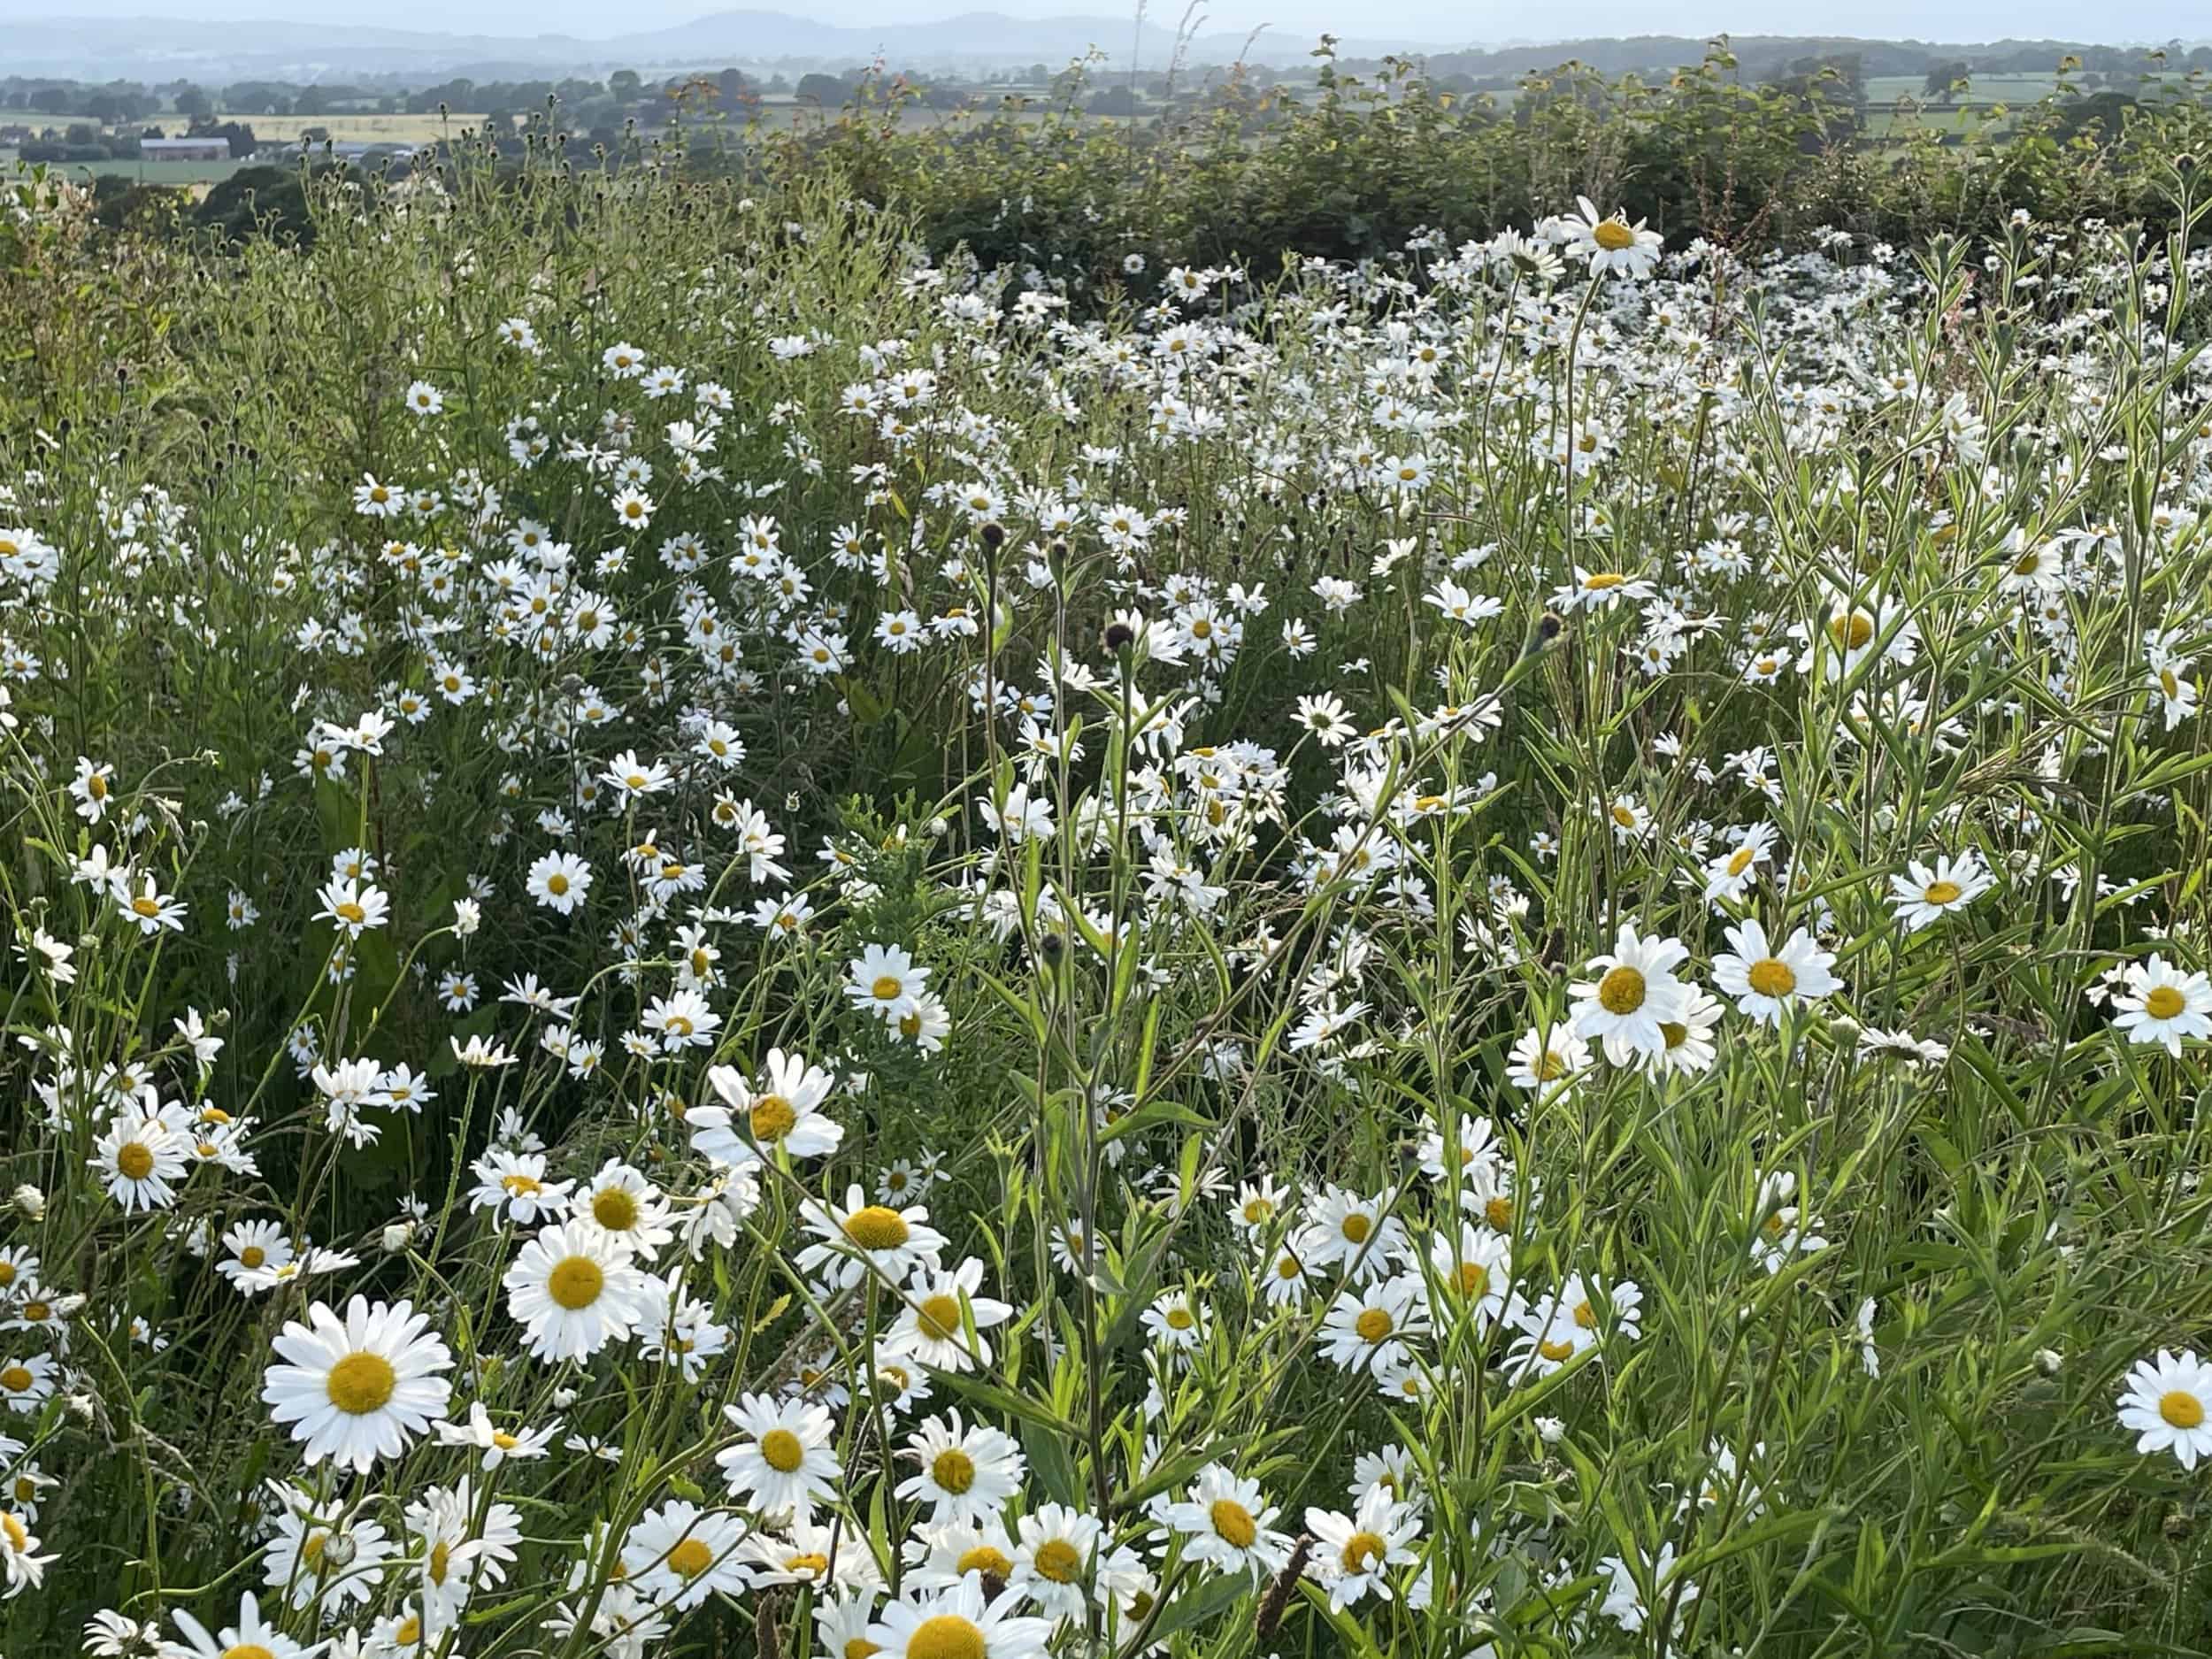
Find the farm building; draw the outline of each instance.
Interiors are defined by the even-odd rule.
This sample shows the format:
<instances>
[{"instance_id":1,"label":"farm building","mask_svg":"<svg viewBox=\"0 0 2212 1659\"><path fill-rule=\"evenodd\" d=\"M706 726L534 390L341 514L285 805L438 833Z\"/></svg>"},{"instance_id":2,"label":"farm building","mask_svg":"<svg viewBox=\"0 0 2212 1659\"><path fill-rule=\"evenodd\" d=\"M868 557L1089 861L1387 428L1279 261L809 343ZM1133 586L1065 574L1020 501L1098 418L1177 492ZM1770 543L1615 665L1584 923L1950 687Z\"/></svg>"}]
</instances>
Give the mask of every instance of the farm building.
<instances>
[{"instance_id":1,"label":"farm building","mask_svg":"<svg viewBox=\"0 0 2212 1659\"><path fill-rule=\"evenodd\" d=\"M180 138L148 138L140 141L140 157L146 160L227 160L231 158L230 139L220 136L198 136Z\"/></svg>"}]
</instances>

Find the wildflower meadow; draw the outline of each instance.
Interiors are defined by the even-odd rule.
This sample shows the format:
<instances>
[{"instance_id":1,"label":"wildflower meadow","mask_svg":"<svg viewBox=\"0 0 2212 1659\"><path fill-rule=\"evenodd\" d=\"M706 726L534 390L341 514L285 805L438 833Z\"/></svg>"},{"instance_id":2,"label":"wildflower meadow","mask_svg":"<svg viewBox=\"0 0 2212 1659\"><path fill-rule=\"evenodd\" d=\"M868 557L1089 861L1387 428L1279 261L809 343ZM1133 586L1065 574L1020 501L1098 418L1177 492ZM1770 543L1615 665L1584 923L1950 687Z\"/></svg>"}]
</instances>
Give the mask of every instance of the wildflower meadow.
<instances>
[{"instance_id":1,"label":"wildflower meadow","mask_svg":"<svg viewBox=\"0 0 2212 1659\"><path fill-rule=\"evenodd\" d=\"M0 1211L0 1652L131 1659L949 1659L2185 1655L2212 1650L2212 1201L2207 1190L2212 782L2200 666L2212 657L2212 250L2194 163L2164 165L2161 224L2034 219L1892 246L1839 227L1765 250L1661 236L1589 198L1477 240L1423 234L1375 259L1169 265L1131 247L1115 280L1075 296L1037 265L942 251L825 167L759 188L666 166L503 177L456 154L397 184L308 177L312 239L149 240L104 227L65 180L21 173L0 204L0 981L7 1006Z\"/></svg>"}]
</instances>

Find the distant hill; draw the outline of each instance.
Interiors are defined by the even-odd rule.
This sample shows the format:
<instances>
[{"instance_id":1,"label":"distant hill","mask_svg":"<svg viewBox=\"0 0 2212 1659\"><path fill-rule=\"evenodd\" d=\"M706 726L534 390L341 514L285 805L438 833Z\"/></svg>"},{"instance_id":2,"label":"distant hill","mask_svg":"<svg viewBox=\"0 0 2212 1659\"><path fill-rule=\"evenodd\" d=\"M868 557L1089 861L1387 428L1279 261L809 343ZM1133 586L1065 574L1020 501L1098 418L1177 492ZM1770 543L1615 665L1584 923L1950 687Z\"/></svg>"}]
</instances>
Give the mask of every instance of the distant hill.
<instances>
[{"instance_id":1,"label":"distant hill","mask_svg":"<svg viewBox=\"0 0 2212 1659\"><path fill-rule=\"evenodd\" d=\"M1045 61L1055 67L1096 47L1116 63L1164 66L1176 44L1172 31L1149 25L1138 31L1127 14L1025 19L982 11L929 22L841 27L780 11L736 10L713 13L679 26L596 41L557 35L524 37L443 34L365 25L277 19L206 24L165 19L61 18L8 22L0 73L92 80L104 77L316 80L351 73L522 74L623 66L650 70L809 61L861 64L881 53L901 66L928 68ZM1316 44L1310 38L1215 32L1194 38L1188 53L1193 62L1302 62ZM1340 50L1363 56L1464 47L1468 41L1345 40Z\"/></svg>"},{"instance_id":2,"label":"distant hill","mask_svg":"<svg viewBox=\"0 0 2212 1659\"><path fill-rule=\"evenodd\" d=\"M680 25L601 39L451 34L318 19L200 22L154 18L28 17L19 4L0 27L0 74L78 79L330 81L351 75L403 74L431 81L462 73L481 80L635 69L642 73L760 65L847 67L883 57L895 68L948 70L1043 63L1055 68L1096 48L1116 66L1165 67L1177 45L1173 32L1152 24L1136 27L1128 13L1025 19L982 11L927 22L845 27L775 10L717 12ZM1349 34L1338 42L1341 57L1373 58L1390 53L1426 53L1443 68L1494 75L1550 66L1571 58L1614 73L1694 64L1705 50L1701 38L1657 36L1484 45L1464 39L1369 38ZM1866 73L1904 73L1938 53L1989 65L2015 60L2047 70L2067 51L2110 55L2113 48L2056 41L2009 41L1975 45L1763 35L1734 37L1732 44L1748 71L1795 57L1849 52L1864 58ZM1206 32L1185 43L1186 60L1195 65L1246 61L1282 65L1304 62L1317 42L1302 35Z\"/></svg>"}]
</instances>

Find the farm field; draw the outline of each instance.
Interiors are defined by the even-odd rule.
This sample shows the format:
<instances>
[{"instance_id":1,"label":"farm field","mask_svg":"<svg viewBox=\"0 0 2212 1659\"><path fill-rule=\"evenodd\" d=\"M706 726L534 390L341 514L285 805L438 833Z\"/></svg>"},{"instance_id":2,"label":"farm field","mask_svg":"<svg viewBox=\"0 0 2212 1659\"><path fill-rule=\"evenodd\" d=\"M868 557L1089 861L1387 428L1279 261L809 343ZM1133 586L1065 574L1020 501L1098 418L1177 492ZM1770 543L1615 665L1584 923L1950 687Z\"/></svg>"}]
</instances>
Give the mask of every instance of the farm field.
<instances>
[{"instance_id":1,"label":"farm field","mask_svg":"<svg viewBox=\"0 0 2212 1659\"><path fill-rule=\"evenodd\" d=\"M967 152L921 134L775 150L742 179L651 164L620 180L461 150L395 184L318 178L283 235L113 229L65 178L16 178L0 227L0 746L9 1119L0 1130L0 1651L142 1659L1122 1659L2178 1654L2211 1651L2212 1191L2206 1188L2212 785L2201 688L2212 646L2212 206L2152 145L2085 158L2074 211L1959 211L1985 180L1913 178L1767 241L1645 224L1601 116L1581 100L1459 130L1326 110L1214 155L1026 127ZM1563 155L1600 180L1450 234L1407 180L1563 177ZM1747 127L1724 90L1637 104L1640 154ZM1835 170L1779 124L1729 161L1805 204ZM1344 255L1318 239L1371 212L1393 243Z\"/></svg>"}]
</instances>

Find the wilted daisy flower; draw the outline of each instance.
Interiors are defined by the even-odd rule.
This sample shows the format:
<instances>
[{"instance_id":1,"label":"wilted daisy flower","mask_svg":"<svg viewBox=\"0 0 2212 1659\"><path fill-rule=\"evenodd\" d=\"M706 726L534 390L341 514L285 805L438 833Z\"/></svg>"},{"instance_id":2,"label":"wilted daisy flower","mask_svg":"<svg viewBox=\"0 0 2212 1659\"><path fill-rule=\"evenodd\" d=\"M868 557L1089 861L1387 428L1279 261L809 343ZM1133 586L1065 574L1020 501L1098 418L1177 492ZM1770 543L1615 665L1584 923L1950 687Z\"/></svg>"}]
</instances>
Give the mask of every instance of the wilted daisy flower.
<instances>
[{"instance_id":1,"label":"wilted daisy flower","mask_svg":"<svg viewBox=\"0 0 2212 1659\"><path fill-rule=\"evenodd\" d=\"M266 1367L262 1397L278 1424L289 1424L310 1466L328 1459L365 1474L378 1457L398 1458L446 1408L451 1387L441 1374L451 1368L451 1355L440 1337L427 1333L431 1321L405 1301L389 1306L357 1295L349 1301L343 1321L320 1301L310 1305L307 1324L289 1320L273 1345L284 1363Z\"/></svg>"}]
</instances>

